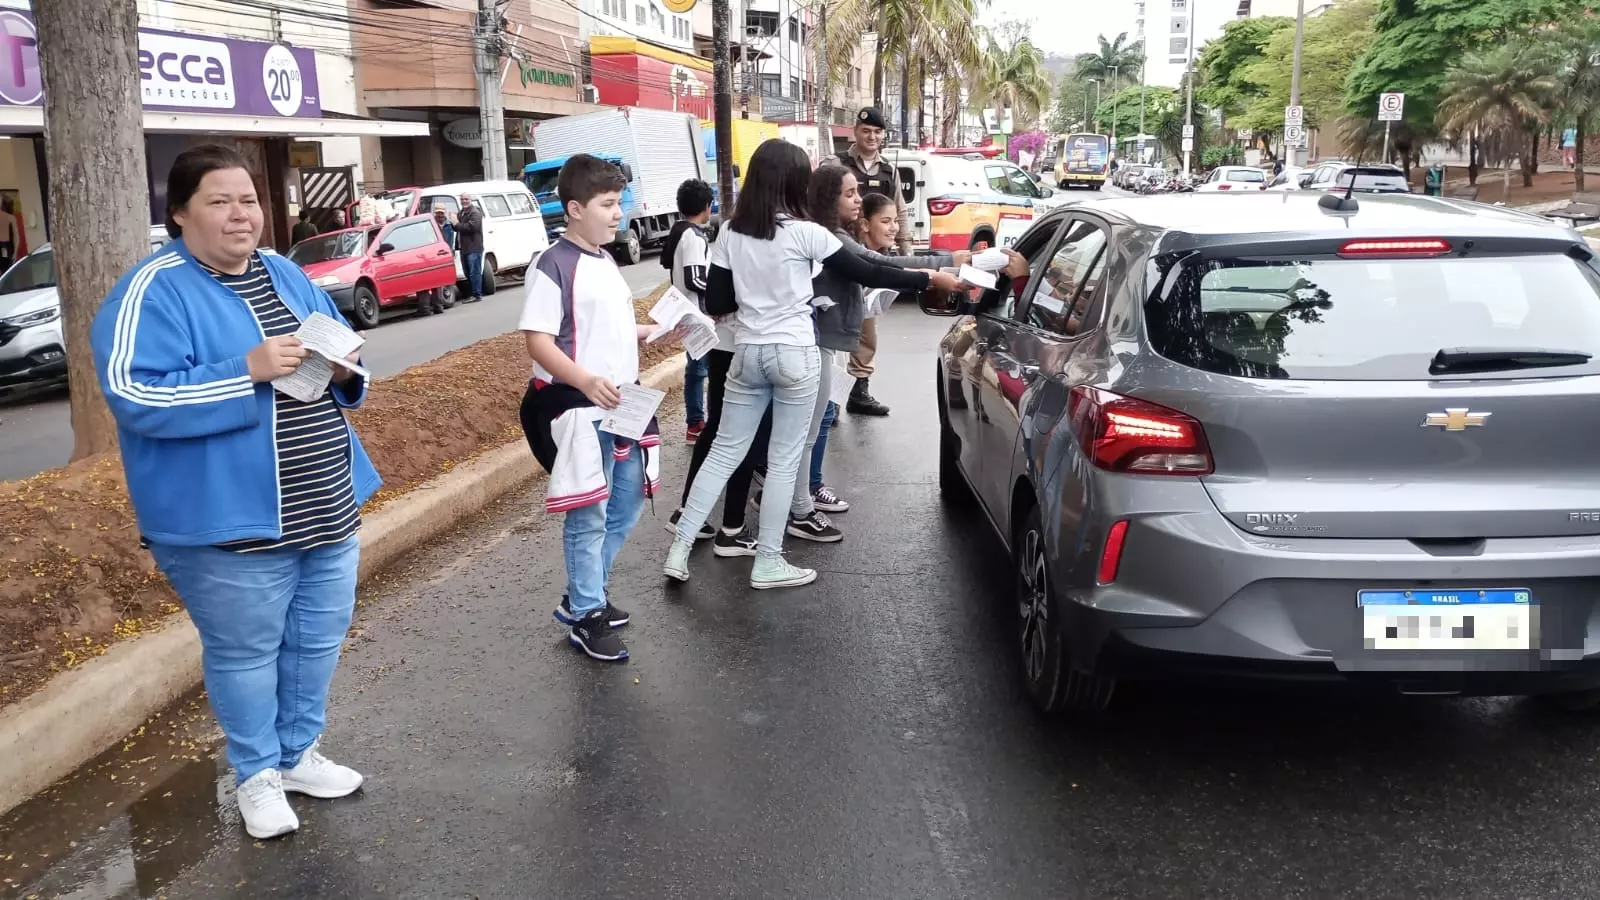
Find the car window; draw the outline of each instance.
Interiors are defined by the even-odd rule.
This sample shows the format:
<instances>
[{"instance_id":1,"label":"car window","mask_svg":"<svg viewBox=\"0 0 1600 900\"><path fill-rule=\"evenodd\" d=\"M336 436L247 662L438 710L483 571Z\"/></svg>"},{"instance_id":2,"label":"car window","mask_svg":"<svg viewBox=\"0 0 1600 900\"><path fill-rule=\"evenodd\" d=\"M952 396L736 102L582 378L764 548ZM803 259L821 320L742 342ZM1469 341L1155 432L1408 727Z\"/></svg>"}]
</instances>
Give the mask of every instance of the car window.
<instances>
[{"instance_id":1,"label":"car window","mask_svg":"<svg viewBox=\"0 0 1600 900\"><path fill-rule=\"evenodd\" d=\"M57 276L53 261L53 250L45 249L29 254L9 268L0 279L0 295L16 293L33 290L55 287Z\"/></svg>"},{"instance_id":2,"label":"car window","mask_svg":"<svg viewBox=\"0 0 1600 900\"><path fill-rule=\"evenodd\" d=\"M1063 224L1056 223L1046 226L1036 226L1025 233L1015 246L1016 250L1029 260L1029 281L1018 284L1002 273L998 276L996 288L992 291L986 291L980 301L980 307L986 314L1011 320L1016 310L1018 297L1023 294L1031 281L1044 270L1054 244L1054 238Z\"/></svg>"},{"instance_id":3,"label":"car window","mask_svg":"<svg viewBox=\"0 0 1600 900\"><path fill-rule=\"evenodd\" d=\"M437 238L437 231L430 222L412 222L399 225L391 229L383 240L393 246L395 252L419 249L433 243Z\"/></svg>"},{"instance_id":4,"label":"car window","mask_svg":"<svg viewBox=\"0 0 1600 900\"><path fill-rule=\"evenodd\" d=\"M510 206L511 212L518 215L528 215L533 213L534 209L528 195L519 193L508 193L506 196Z\"/></svg>"},{"instance_id":5,"label":"car window","mask_svg":"<svg viewBox=\"0 0 1600 900\"><path fill-rule=\"evenodd\" d=\"M423 197L419 202L419 212L427 213L438 208L443 208L453 215L459 212L459 202L455 197L446 195L432 195Z\"/></svg>"},{"instance_id":6,"label":"car window","mask_svg":"<svg viewBox=\"0 0 1600 900\"><path fill-rule=\"evenodd\" d=\"M988 185L992 190L1001 193L1011 193L1011 187L1003 169L998 166L985 166L985 174Z\"/></svg>"},{"instance_id":7,"label":"car window","mask_svg":"<svg viewBox=\"0 0 1600 900\"><path fill-rule=\"evenodd\" d=\"M504 197L497 194L483 194L479 199L487 215L496 218L510 216L510 209Z\"/></svg>"},{"instance_id":8,"label":"car window","mask_svg":"<svg viewBox=\"0 0 1600 900\"><path fill-rule=\"evenodd\" d=\"M913 202L915 195L917 177L916 172L913 168L906 166L901 166L896 169L903 201L908 204Z\"/></svg>"},{"instance_id":9,"label":"car window","mask_svg":"<svg viewBox=\"0 0 1600 900\"><path fill-rule=\"evenodd\" d=\"M1265 174L1262 170L1244 168L1228 170L1225 177L1229 182L1240 183L1259 183L1265 181Z\"/></svg>"},{"instance_id":10,"label":"car window","mask_svg":"<svg viewBox=\"0 0 1600 900\"><path fill-rule=\"evenodd\" d=\"M1359 380L1428 380L1430 361L1440 349L1459 347L1532 348L1590 353L1600 358L1600 275L1582 263L1560 254L1397 260L1323 259L1311 261L1193 260L1171 275L1169 289L1154 292L1145 307L1152 343L1161 355L1187 366L1238 377L1274 379ZM1527 377L1526 370L1473 375L1487 379ZM1548 370L1551 375L1569 375L1580 366ZM1580 368L1600 372L1600 363L1587 363Z\"/></svg>"},{"instance_id":11,"label":"car window","mask_svg":"<svg viewBox=\"0 0 1600 900\"><path fill-rule=\"evenodd\" d=\"M1015 167L1003 167L1009 182L1008 193L1023 197L1034 198L1039 197L1040 193L1037 186L1022 169Z\"/></svg>"},{"instance_id":12,"label":"car window","mask_svg":"<svg viewBox=\"0 0 1600 900\"><path fill-rule=\"evenodd\" d=\"M1067 338L1078 333L1082 315L1093 296L1098 280L1098 274L1107 241L1105 232L1093 224L1083 221L1073 221L1069 231L1051 257L1043 278L1038 279L1027 312L1027 322L1035 327Z\"/></svg>"},{"instance_id":13,"label":"car window","mask_svg":"<svg viewBox=\"0 0 1600 900\"><path fill-rule=\"evenodd\" d=\"M1410 187L1402 170L1385 167L1363 167L1346 169L1338 172L1333 182L1337 188L1348 189L1354 184L1354 190L1380 192L1409 193Z\"/></svg>"}]
</instances>

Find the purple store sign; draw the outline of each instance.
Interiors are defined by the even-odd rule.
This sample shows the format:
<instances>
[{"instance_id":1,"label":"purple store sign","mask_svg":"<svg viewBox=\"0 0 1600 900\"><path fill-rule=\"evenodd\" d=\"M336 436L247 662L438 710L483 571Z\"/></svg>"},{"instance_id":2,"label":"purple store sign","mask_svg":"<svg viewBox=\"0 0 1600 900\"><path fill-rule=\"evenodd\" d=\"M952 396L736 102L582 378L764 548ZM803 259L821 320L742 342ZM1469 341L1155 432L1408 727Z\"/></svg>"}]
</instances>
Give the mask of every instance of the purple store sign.
<instances>
[{"instance_id":1,"label":"purple store sign","mask_svg":"<svg viewBox=\"0 0 1600 900\"><path fill-rule=\"evenodd\" d=\"M143 105L148 110L248 115L320 117L321 111L314 51L265 42L196 35L140 28L138 57ZM39 105L43 100L36 29L29 13L0 9L0 105Z\"/></svg>"}]
</instances>

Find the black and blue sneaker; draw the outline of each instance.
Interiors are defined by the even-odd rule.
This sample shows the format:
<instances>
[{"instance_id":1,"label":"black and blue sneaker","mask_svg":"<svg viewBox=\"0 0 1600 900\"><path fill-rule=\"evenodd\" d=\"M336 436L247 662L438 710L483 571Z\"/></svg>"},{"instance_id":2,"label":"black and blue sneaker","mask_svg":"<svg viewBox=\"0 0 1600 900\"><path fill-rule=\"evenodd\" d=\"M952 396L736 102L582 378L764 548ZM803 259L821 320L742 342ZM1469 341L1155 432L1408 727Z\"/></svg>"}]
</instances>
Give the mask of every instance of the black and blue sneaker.
<instances>
[{"instance_id":1,"label":"black and blue sneaker","mask_svg":"<svg viewBox=\"0 0 1600 900\"><path fill-rule=\"evenodd\" d=\"M579 625L579 620L571 609L568 595L563 595L561 602L553 613L555 619L563 625L574 626ZM605 611L607 625L612 628L616 628L626 625L630 622L630 615L625 611L608 602Z\"/></svg>"},{"instance_id":2,"label":"black and blue sneaker","mask_svg":"<svg viewBox=\"0 0 1600 900\"><path fill-rule=\"evenodd\" d=\"M625 644L607 624L608 609L596 609L571 627L568 638L569 642L593 659L604 661L623 661L629 659L629 652Z\"/></svg>"}]
</instances>

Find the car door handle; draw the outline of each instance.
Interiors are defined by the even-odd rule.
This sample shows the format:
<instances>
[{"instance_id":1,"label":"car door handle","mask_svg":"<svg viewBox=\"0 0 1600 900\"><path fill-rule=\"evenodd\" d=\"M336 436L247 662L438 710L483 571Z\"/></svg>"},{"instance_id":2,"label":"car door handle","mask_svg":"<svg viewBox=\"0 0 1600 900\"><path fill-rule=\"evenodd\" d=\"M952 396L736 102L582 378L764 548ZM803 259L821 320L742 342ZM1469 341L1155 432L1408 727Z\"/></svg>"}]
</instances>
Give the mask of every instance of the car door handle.
<instances>
[{"instance_id":1,"label":"car door handle","mask_svg":"<svg viewBox=\"0 0 1600 900\"><path fill-rule=\"evenodd\" d=\"M442 249L437 251L436 252L435 256L447 256L451 255L451 251L447 249Z\"/></svg>"}]
</instances>

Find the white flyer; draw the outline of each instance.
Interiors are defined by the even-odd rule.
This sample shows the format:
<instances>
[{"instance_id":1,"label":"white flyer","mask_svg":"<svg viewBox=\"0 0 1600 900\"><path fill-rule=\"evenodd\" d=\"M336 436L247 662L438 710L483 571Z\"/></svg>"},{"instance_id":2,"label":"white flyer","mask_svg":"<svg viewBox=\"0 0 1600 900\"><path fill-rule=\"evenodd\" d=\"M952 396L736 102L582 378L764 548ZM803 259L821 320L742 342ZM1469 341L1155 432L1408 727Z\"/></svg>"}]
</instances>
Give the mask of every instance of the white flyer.
<instances>
[{"instance_id":1,"label":"white flyer","mask_svg":"<svg viewBox=\"0 0 1600 900\"><path fill-rule=\"evenodd\" d=\"M972 267L989 272L998 272L1002 270L1008 265L1009 259L1002 249L991 248L974 253L971 262Z\"/></svg>"},{"instance_id":2,"label":"white flyer","mask_svg":"<svg viewBox=\"0 0 1600 900\"><path fill-rule=\"evenodd\" d=\"M606 411L599 424L600 430L618 436L634 440L641 440L651 419L666 395L663 391L636 384L625 384L618 387L621 398L618 407Z\"/></svg>"},{"instance_id":3,"label":"white flyer","mask_svg":"<svg viewBox=\"0 0 1600 900\"><path fill-rule=\"evenodd\" d=\"M867 291L864 296L864 311L863 318L871 318L882 314L887 311L899 296L898 292L892 289L873 289Z\"/></svg>"},{"instance_id":4,"label":"white flyer","mask_svg":"<svg viewBox=\"0 0 1600 900\"><path fill-rule=\"evenodd\" d=\"M988 290L994 290L997 284L997 280L994 274L977 268L971 265L964 265L959 268L958 277L963 282Z\"/></svg>"},{"instance_id":5,"label":"white flyer","mask_svg":"<svg viewBox=\"0 0 1600 900\"><path fill-rule=\"evenodd\" d=\"M854 380L845 369L837 365L832 365L829 397L830 401L841 407L846 405L853 386Z\"/></svg>"},{"instance_id":6,"label":"white flyer","mask_svg":"<svg viewBox=\"0 0 1600 900\"><path fill-rule=\"evenodd\" d=\"M331 382L333 372L332 363L321 355L313 354L306 357L296 369L289 374L276 379L272 383L275 389L297 400L307 403L314 402L326 392Z\"/></svg>"},{"instance_id":7,"label":"white flyer","mask_svg":"<svg viewBox=\"0 0 1600 900\"><path fill-rule=\"evenodd\" d=\"M691 357L698 360L719 344L714 321L699 310L699 306L674 287L669 287L647 314L659 326L646 338L646 343L654 343L678 328L683 328L682 344Z\"/></svg>"},{"instance_id":8,"label":"white flyer","mask_svg":"<svg viewBox=\"0 0 1600 900\"><path fill-rule=\"evenodd\" d=\"M369 377L369 371L356 364L350 362L345 358L365 343L365 338L350 329L340 322L320 312L313 312L301 325L295 334L305 348L333 363L364 377Z\"/></svg>"}]
</instances>

